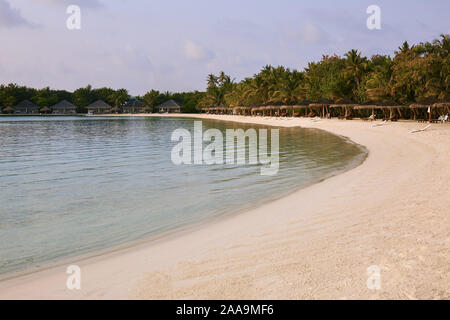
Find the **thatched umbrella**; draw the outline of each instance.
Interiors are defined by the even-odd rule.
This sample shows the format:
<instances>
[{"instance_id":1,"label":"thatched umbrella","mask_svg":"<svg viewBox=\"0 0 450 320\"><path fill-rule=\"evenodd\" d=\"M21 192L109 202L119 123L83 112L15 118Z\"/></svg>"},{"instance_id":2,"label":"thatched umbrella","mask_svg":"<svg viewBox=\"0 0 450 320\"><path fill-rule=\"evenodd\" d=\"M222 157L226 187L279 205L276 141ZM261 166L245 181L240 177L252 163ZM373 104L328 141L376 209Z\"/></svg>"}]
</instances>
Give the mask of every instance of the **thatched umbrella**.
<instances>
[{"instance_id":1,"label":"thatched umbrella","mask_svg":"<svg viewBox=\"0 0 450 320\"><path fill-rule=\"evenodd\" d=\"M251 114L251 107L243 106L239 107L241 108L241 113L242 111L244 115L248 115Z\"/></svg>"},{"instance_id":2,"label":"thatched umbrella","mask_svg":"<svg viewBox=\"0 0 450 320\"><path fill-rule=\"evenodd\" d=\"M40 109L40 112L46 114L50 113L52 110L48 107L44 107Z\"/></svg>"},{"instance_id":3,"label":"thatched umbrella","mask_svg":"<svg viewBox=\"0 0 450 320\"><path fill-rule=\"evenodd\" d=\"M264 116L265 115L269 114L267 115L271 116L272 114L272 106L267 106L263 107Z\"/></svg>"},{"instance_id":4,"label":"thatched umbrella","mask_svg":"<svg viewBox=\"0 0 450 320\"><path fill-rule=\"evenodd\" d=\"M325 112L326 110L328 114L328 108L329 104L325 103L313 103L309 104L310 111L313 112L315 111L318 114L322 113L322 117L325 117Z\"/></svg>"},{"instance_id":5,"label":"thatched umbrella","mask_svg":"<svg viewBox=\"0 0 450 320\"><path fill-rule=\"evenodd\" d=\"M294 105L292 106L293 110L293 116L300 116L300 113L302 109L305 109L305 117L307 114L308 105ZM298 113L295 112L295 109L300 109Z\"/></svg>"},{"instance_id":6,"label":"thatched umbrella","mask_svg":"<svg viewBox=\"0 0 450 320\"><path fill-rule=\"evenodd\" d=\"M412 104L409 106L413 111L415 116L415 110L420 109L426 109L428 113L429 122L431 122L432 118L431 105L429 105L414 103L416 104Z\"/></svg>"},{"instance_id":7,"label":"thatched umbrella","mask_svg":"<svg viewBox=\"0 0 450 320\"><path fill-rule=\"evenodd\" d=\"M431 106L435 108L441 109L443 110L443 114L442 115L446 113L448 114L450 111L450 102L443 102L439 103L436 103Z\"/></svg>"},{"instance_id":8,"label":"thatched umbrella","mask_svg":"<svg viewBox=\"0 0 450 320\"><path fill-rule=\"evenodd\" d=\"M355 105L354 107L353 105L353 110L359 111L360 110L371 110L371 115L372 117L375 116L375 110L379 110L383 109L383 107L379 105Z\"/></svg>"},{"instance_id":9,"label":"thatched umbrella","mask_svg":"<svg viewBox=\"0 0 450 320\"><path fill-rule=\"evenodd\" d=\"M255 115L259 113L259 111L262 111L262 108L260 107L253 107L251 110L252 114L256 114Z\"/></svg>"},{"instance_id":10,"label":"thatched umbrella","mask_svg":"<svg viewBox=\"0 0 450 320\"><path fill-rule=\"evenodd\" d=\"M394 111L399 109L400 106L395 106L395 105L393 106L383 106L383 108L389 111L389 116L388 120L391 120L392 121L397 119L395 115L394 116Z\"/></svg>"},{"instance_id":11,"label":"thatched umbrella","mask_svg":"<svg viewBox=\"0 0 450 320\"><path fill-rule=\"evenodd\" d=\"M15 109L9 106L5 108L4 107L3 112L9 114L13 114L15 111Z\"/></svg>"},{"instance_id":12,"label":"thatched umbrella","mask_svg":"<svg viewBox=\"0 0 450 320\"><path fill-rule=\"evenodd\" d=\"M142 109L143 112L146 113L151 113L152 111L152 107L148 106L144 106Z\"/></svg>"},{"instance_id":13,"label":"thatched umbrella","mask_svg":"<svg viewBox=\"0 0 450 320\"><path fill-rule=\"evenodd\" d=\"M120 112L120 108L116 106L112 108L111 107L111 111L112 113L116 113L116 114Z\"/></svg>"},{"instance_id":14,"label":"thatched umbrella","mask_svg":"<svg viewBox=\"0 0 450 320\"><path fill-rule=\"evenodd\" d=\"M289 115L289 110L293 110L295 108L292 106L288 106L284 105L280 107L280 113L282 113L284 111L286 115ZM293 113L292 114L293 116Z\"/></svg>"},{"instance_id":15,"label":"thatched umbrella","mask_svg":"<svg viewBox=\"0 0 450 320\"><path fill-rule=\"evenodd\" d=\"M356 105L357 104L332 104L328 106L331 109L336 108L344 111L344 115L339 117L345 119L349 119L351 118L351 114L353 109Z\"/></svg>"}]
</instances>

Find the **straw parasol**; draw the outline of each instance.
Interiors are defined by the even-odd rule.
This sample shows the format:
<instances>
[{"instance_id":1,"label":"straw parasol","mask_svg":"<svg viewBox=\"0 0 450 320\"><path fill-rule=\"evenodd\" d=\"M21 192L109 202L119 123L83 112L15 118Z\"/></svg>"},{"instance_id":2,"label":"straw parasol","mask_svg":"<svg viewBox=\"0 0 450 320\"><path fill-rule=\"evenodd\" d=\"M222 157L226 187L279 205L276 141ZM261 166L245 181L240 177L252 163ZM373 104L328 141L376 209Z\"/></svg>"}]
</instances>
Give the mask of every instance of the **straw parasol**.
<instances>
[{"instance_id":1,"label":"straw parasol","mask_svg":"<svg viewBox=\"0 0 450 320\"><path fill-rule=\"evenodd\" d=\"M49 113L51 112L51 109L48 107L44 107L40 109L41 114L42 113L46 113L44 114Z\"/></svg>"},{"instance_id":2,"label":"straw parasol","mask_svg":"<svg viewBox=\"0 0 450 320\"><path fill-rule=\"evenodd\" d=\"M4 114L5 113L9 113L10 114L15 112L15 109L9 106L3 109Z\"/></svg>"},{"instance_id":3,"label":"straw parasol","mask_svg":"<svg viewBox=\"0 0 450 320\"><path fill-rule=\"evenodd\" d=\"M111 112L114 113L119 113L120 112L120 108L116 106L116 107L111 108Z\"/></svg>"},{"instance_id":4,"label":"straw parasol","mask_svg":"<svg viewBox=\"0 0 450 320\"><path fill-rule=\"evenodd\" d=\"M423 104L414 103L409 106L413 111L415 116L415 111L413 110L419 109L427 109L429 119L430 123L432 119L431 105L427 105Z\"/></svg>"},{"instance_id":5,"label":"straw parasol","mask_svg":"<svg viewBox=\"0 0 450 320\"><path fill-rule=\"evenodd\" d=\"M444 112L445 114L445 112L449 113L450 111L450 102L443 102L439 103L436 103L432 105L432 107L437 108L442 108Z\"/></svg>"}]
</instances>

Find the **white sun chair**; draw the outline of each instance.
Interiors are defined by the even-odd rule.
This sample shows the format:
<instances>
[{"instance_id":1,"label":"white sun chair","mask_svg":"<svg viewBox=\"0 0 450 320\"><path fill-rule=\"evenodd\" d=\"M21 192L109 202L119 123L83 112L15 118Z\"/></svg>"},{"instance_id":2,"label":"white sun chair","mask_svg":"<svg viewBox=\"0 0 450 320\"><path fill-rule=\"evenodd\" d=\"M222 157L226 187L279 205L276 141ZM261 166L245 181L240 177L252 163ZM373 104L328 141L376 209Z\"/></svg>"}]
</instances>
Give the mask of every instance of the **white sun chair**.
<instances>
[{"instance_id":1,"label":"white sun chair","mask_svg":"<svg viewBox=\"0 0 450 320\"><path fill-rule=\"evenodd\" d=\"M447 121L448 121L448 114L444 115L446 116L443 115L438 118L439 121L443 123Z\"/></svg>"},{"instance_id":2,"label":"white sun chair","mask_svg":"<svg viewBox=\"0 0 450 320\"><path fill-rule=\"evenodd\" d=\"M387 124L387 120L383 120L382 122L374 124L373 127L382 126L386 124Z\"/></svg>"},{"instance_id":3,"label":"white sun chair","mask_svg":"<svg viewBox=\"0 0 450 320\"><path fill-rule=\"evenodd\" d=\"M413 133L422 132L426 130L431 127L431 124L428 125L421 129L415 129L410 131L409 133Z\"/></svg>"}]
</instances>

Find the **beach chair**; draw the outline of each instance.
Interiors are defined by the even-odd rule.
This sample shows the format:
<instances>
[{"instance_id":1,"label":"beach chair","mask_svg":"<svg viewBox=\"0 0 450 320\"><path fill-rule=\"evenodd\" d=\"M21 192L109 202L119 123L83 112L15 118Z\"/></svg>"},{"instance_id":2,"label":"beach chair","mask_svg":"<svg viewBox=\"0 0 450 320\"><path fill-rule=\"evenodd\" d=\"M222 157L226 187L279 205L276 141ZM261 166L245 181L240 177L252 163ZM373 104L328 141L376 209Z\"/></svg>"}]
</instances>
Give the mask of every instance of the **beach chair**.
<instances>
[{"instance_id":1,"label":"beach chair","mask_svg":"<svg viewBox=\"0 0 450 320\"><path fill-rule=\"evenodd\" d=\"M448 114L444 116L445 115L443 115L438 118L438 122L445 123L447 120L448 122Z\"/></svg>"},{"instance_id":2,"label":"beach chair","mask_svg":"<svg viewBox=\"0 0 450 320\"><path fill-rule=\"evenodd\" d=\"M409 132L410 133L415 133L422 132L426 130L431 127L431 124L428 125L421 129L414 129Z\"/></svg>"},{"instance_id":3,"label":"beach chair","mask_svg":"<svg viewBox=\"0 0 450 320\"><path fill-rule=\"evenodd\" d=\"M383 121L379 123L373 124L373 127L383 126L383 125L387 124L387 120L383 120Z\"/></svg>"},{"instance_id":4,"label":"beach chair","mask_svg":"<svg viewBox=\"0 0 450 320\"><path fill-rule=\"evenodd\" d=\"M376 116L377 115L374 114L370 115L370 116L366 118L362 118L362 120L367 121L375 121Z\"/></svg>"}]
</instances>

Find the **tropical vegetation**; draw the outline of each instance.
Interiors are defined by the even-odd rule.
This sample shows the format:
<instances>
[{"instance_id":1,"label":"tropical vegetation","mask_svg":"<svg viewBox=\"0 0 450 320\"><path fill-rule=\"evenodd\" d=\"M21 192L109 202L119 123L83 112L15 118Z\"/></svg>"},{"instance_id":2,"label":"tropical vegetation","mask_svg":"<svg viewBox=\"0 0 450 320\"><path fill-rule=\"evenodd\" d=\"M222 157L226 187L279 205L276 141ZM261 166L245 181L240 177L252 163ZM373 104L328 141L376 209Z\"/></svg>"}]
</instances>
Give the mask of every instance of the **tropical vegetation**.
<instances>
[{"instance_id":1,"label":"tropical vegetation","mask_svg":"<svg viewBox=\"0 0 450 320\"><path fill-rule=\"evenodd\" d=\"M450 79L449 75L450 63L450 39L448 34L442 34L440 38L429 42L420 43L412 46L405 42L396 50L393 57L386 55L374 55L369 58L361 55L359 51L352 49L342 56L334 55L324 55L320 61L308 63L307 67L300 71L282 66L264 66L260 72L238 82L230 76L221 71L218 75L210 74L206 80L207 87L205 92L196 91L175 93L152 90L137 98L149 106L156 106L171 98L182 105L182 112L196 112L202 107L224 107L274 105L290 105L320 102L332 103L385 104L405 105L413 103L430 103L450 100ZM99 99L120 108L131 98L126 89L94 88L90 85L71 92L63 90L53 90L48 87L41 89L35 89L15 84L0 85L0 107L14 106L21 101L28 99L41 107L48 107L64 99L70 101L79 107L79 112L86 112L86 106Z\"/></svg>"}]
</instances>

